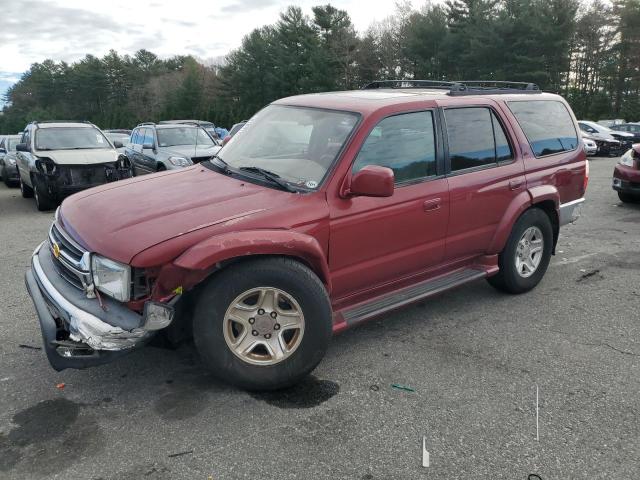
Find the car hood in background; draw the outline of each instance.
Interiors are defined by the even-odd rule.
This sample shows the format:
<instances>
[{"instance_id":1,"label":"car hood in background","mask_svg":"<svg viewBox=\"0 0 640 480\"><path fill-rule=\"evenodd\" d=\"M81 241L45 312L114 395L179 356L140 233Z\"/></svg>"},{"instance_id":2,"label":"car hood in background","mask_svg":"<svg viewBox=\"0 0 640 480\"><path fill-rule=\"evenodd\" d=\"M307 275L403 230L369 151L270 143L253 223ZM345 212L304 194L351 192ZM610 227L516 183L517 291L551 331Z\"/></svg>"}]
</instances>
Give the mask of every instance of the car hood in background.
<instances>
[{"instance_id":1,"label":"car hood in background","mask_svg":"<svg viewBox=\"0 0 640 480\"><path fill-rule=\"evenodd\" d=\"M169 155L188 157L186 158L205 156L213 156L217 152L218 146L214 145L198 145L197 147L193 145L184 145L182 146L160 147L159 150L165 154Z\"/></svg>"},{"instance_id":2,"label":"car hood in background","mask_svg":"<svg viewBox=\"0 0 640 480\"><path fill-rule=\"evenodd\" d=\"M200 166L189 167L111 183L77 193L64 201L60 211L60 218L63 228L87 249L124 263L129 263L134 256L148 248L172 238L229 221L238 222L245 218L287 202L291 194L286 192L256 185L231 178Z\"/></svg>"},{"instance_id":3,"label":"car hood in background","mask_svg":"<svg viewBox=\"0 0 640 480\"><path fill-rule=\"evenodd\" d=\"M47 157L51 159L56 163L62 165L88 165L114 162L118 159L118 154L115 149L107 148L109 149L93 149L71 150L62 150L40 151L33 152L35 156L43 158Z\"/></svg>"}]
</instances>

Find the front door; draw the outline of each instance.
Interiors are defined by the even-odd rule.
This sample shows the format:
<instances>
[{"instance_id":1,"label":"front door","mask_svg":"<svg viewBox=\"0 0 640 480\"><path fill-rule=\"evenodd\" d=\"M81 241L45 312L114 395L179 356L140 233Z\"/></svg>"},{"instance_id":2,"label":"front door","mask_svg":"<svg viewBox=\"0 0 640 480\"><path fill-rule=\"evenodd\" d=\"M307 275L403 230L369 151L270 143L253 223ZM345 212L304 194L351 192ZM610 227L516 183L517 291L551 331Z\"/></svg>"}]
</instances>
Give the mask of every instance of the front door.
<instances>
[{"instance_id":1,"label":"front door","mask_svg":"<svg viewBox=\"0 0 640 480\"><path fill-rule=\"evenodd\" d=\"M438 161L442 155L434 112L429 110L395 115L384 118L370 132L352 166L351 175L368 165L377 165L392 168L395 176L395 192L391 197L379 198L362 196L345 199L337 198L330 200L331 225L329 255L329 267L332 273L333 296L340 298L378 286L424 270L441 262L444 254L449 208L447 180L441 176L442 162Z\"/></svg>"}]
</instances>

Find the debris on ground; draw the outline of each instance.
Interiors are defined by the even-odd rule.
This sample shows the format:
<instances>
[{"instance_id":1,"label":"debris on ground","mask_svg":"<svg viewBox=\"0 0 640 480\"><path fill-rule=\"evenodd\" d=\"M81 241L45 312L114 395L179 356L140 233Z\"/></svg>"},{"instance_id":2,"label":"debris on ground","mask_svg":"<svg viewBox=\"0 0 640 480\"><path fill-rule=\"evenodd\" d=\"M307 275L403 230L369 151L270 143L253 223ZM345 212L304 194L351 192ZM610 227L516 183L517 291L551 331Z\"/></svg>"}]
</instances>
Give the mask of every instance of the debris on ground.
<instances>
[{"instance_id":1,"label":"debris on ground","mask_svg":"<svg viewBox=\"0 0 640 480\"><path fill-rule=\"evenodd\" d=\"M397 384L392 384L391 387L395 389L400 390L411 392L415 392L416 391L412 388L408 386Z\"/></svg>"},{"instance_id":2,"label":"debris on ground","mask_svg":"<svg viewBox=\"0 0 640 480\"><path fill-rule=\"evenodd\" d=\"M25 344L19 344L18 346L19 348L36 350L40 350L43 348L41 347Z\"/></svg>"},{"instance_id":3,"label":"debris on ground","mask_svg":"<svg viewBox=\"0 0 640 480\"><path fill-rule=\"evenodd\" d=\"M582 269L579 271L583 273L582 274L579 279L578 277L577 283L587 279L599 274L600 274L600 270L599 269L595 269L588 271ZM598 276L602 277L602 274Z\"/></svg>"},{"instance_id":4,"label":"debris on ground","mask_svg":"<svg viewBox=\"0 0 640 480\"><path fill-rule=\"evenodd\" d=\"M189 450L187 451L179 452L171 454L168 455L169 458L177 457L194 453L194 450Z\"/></svg>"},{"instance_id":5,"label":"debris on ground","mask_svg":"<svg viewBox=\"0 0 640 480\"><path fill-rule=\"evenodd\" d=\"M379 386L375 384L374 384L369 387L369 389L372 391L379 391Z\"/></svg>"},{"instance_id":6,"label":"debris on ground","mask_svg":"<svg viewBox=\"0 0 640 480\"><path fill-rule=\"evenodd\" d=\"M56 388L60 390L63 390L65 388L66 384L62 382L57 384L56 383Z\"/></svg>"}]
</instances>

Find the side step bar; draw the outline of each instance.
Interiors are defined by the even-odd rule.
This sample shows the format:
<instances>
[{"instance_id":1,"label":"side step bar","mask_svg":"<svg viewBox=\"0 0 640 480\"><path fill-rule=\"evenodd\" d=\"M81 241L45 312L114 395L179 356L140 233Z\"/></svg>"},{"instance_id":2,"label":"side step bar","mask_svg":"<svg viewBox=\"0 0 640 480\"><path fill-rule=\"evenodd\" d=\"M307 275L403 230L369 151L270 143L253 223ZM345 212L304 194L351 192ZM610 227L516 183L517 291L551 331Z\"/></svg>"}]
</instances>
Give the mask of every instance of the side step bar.
<instances>
[{"instance_id":1,"label":"side step bar","mask_svg":"<svg viewBox=\"0 0 640 480\"><path fill-rule=\"evenodd\" d=\"M468 268L414 285L386 295L373 301L345 310L343 316L348 326L352 326L363 321L386 312L445 291L480 278L486 277L487 273L485 271L471 268Z\"/></svg>"}]
</instances>

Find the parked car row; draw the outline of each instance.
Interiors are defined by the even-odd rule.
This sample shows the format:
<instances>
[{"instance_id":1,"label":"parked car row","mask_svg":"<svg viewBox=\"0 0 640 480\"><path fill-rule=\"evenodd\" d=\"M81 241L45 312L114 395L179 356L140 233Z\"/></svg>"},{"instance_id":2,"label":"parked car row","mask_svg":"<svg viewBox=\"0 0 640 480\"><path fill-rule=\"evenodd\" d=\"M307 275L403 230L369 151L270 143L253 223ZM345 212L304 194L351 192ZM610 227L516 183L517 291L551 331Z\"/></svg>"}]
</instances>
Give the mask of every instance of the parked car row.
<instances>
[{"instance_id":1,"label":"parked car row","mask_svg":"<svg viewBox=\"0 0 640 480\"><path fill-rule=\"evenodd\" d=\"M591 141L590 149L595 142L597 149L596 154L604 156L619 156L631 148L632 144L636 142L634 134L628 131L613 129L592 121L580 120L578 124L584 138ZM622 125L616 125L617 129Z\"/></svg>"},{"instance_id":2,"label":"parked car row","mask_svg":"<svg viewBox=\"0 0 640 480\"><path fill-rule=\"evenodd\" d=\"M138 125L133 131L124 129L101 130L96 126L88 122L48 121L34 121L28 124L20 135L0 137L0 175L7 186L19 186L24 198L34 197L38 210L49 210L54 208L68 195L89 188L132 176L189 166L212 157L221 148L212 122L178 120ZM217 129L222 134L229 134L225 129Z\"/></svg>"},{"instance_id":3,"label":"parked car row","mask_svg":"<svg viewBox=\"0 0 640 480\"><path fill-rule=\"evenodd\" d=\"M173 340L192 337L205 365L219 378L248 389L275 389L293 385L314 369L326 352L332 335L389 311L484 277L501 292L523 293L535 287L546 273L562 227L578 219L588 182L589 168L575 118L563 97L541 92L534 84L412 81L376 81L361 91L304 95L282 99L264 108L241 128L218 155L191 168L101 186L68 198L57 211L47 239L35 251L25 280L40 320L46 354L54 369L90 367L115 360L145 343L161 329ZM191 125L141 124L135 128L126 151L141 173L196 163L202 154L192 144L183 150L182 142ZM209 155L214 149L207 141L201 142ZM35 131L36 146L45 128Z\"/></svg>"}]
</instances>

